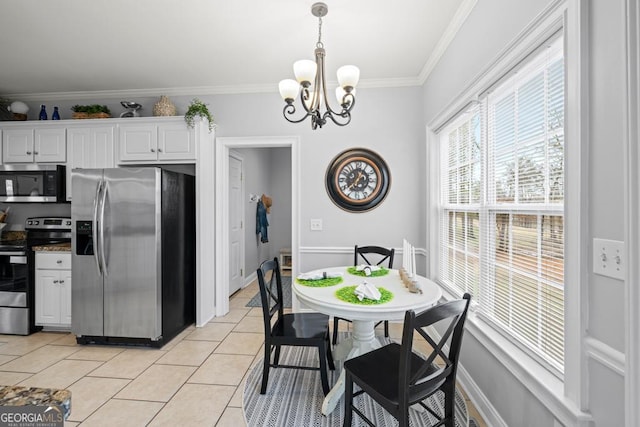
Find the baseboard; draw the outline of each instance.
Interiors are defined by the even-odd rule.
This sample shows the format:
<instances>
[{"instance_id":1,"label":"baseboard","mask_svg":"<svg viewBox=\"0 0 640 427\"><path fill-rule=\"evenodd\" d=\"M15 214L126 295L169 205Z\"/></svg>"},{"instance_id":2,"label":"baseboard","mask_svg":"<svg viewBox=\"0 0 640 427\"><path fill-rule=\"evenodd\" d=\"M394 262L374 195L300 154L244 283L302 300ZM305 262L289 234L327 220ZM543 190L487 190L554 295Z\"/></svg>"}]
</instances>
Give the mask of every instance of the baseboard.
<instances>
[{"instance_id":1,"label":"baseboard","mask_svg":"<svg viewBox=\"0 0 640 427\"><path fill-rule=\"evenodd\" d=\"M463 365L459 363L458 367L457 380L467 395L469 399L473 404L487 426L496 427L508 427L505 421L501 418L499 414L466 370L465 370Z\"/></svg>"},{"instance_id":2,"label":"baseboard","mask_svg":"<svg viewBox=\"0 0 640 427\"><path fill-rule=\"evenodd\" d=\"M242 288L244 288L248 286L252 283L257 280L257 272L255 271L248 276L244 278L244 283L242 286Z\"/></svg>"}]
</instances>

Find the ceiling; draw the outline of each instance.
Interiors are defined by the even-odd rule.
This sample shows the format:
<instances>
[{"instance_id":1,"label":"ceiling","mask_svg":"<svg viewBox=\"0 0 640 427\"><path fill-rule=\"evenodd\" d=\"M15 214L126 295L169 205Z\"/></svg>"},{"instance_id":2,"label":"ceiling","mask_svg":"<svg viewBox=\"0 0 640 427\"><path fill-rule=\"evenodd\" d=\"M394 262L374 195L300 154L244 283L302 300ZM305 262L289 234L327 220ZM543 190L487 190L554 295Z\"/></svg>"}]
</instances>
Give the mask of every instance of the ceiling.
<instances>
[{"instance_id":1,"label":"ceiling","mask_svg":"<svg viewBox=\"0 0 640 427\"><path fill-rule=\"evenodd\" d=\"M297 59L312 58L318 35L318 19L311 14L312 0L61 0L4 1L0 6L0 25L3 35L0 45L0 96L25 100L32 99L134 95L180 95L277 91L277 84L281 79L293 77L292 64ZM328 79L335 81L335 72L340 65L353 64L361 69L361 87L416 85L423 82L477 0L405 0L398 2L383 0L325 0L330 12L323 18L322 39L325 47Z\"/></svg>"}]
</instances>

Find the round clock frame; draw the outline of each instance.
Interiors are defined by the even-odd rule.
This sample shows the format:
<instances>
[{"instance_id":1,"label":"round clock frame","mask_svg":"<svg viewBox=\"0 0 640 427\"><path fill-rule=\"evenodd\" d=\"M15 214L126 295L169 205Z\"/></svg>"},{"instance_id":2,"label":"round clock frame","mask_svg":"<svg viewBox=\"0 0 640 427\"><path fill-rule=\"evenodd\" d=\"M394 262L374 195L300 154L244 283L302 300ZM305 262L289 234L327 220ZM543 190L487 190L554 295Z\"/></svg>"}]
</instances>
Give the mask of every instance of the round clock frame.
<instances>
[{"instance_id":1,"label":"round clock frame","mask_svg":"<svg viewBox=\"0 0 640 427\"><path fill-rule=\"evenodd\" d=\"M349 212L365 212L375 208L385 199L389 191L391 180L389 169L385 161L377 152L364 148L352 148L339 153L330 163L326 171L325 180L326 190L332 202L342 209Z\"/></svg>"}]
</instances>

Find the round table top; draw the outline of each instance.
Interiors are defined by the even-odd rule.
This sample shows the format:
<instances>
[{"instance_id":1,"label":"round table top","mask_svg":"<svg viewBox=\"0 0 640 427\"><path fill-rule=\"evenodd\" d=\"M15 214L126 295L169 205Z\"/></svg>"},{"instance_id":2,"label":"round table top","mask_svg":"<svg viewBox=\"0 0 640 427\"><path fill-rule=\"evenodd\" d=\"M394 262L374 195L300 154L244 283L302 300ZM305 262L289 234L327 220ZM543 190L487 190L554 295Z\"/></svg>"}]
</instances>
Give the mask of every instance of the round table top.
<instances>
[{"instance_id":1,"label":"round table top","mask_svg":"<svg viewBox=\"0 0 640 427\"><path fill-rule=\"evenodd\" d=\"M314 287L301 285L293 278L293 292L304 305L319 312L352 320L373 321L385 320L400 321L404 320L405 312L409 310L413 310L418 313L437 304L442 295L441 289L436 283L422 276L414 277L419 283L423 293L412 293L404 285L400 278L398 270L391 269L387 275L376 277L366 277L349 274L346 267L333 267L315 270L321 272L344 272L342 283L333 286L323 287ZM365 280L377 287L382 287L393 293L393 299L385 303L370 305L363 305L346 302L339 299L335 294L341 287L359 285Z\"/></svg>"}]
</instances>

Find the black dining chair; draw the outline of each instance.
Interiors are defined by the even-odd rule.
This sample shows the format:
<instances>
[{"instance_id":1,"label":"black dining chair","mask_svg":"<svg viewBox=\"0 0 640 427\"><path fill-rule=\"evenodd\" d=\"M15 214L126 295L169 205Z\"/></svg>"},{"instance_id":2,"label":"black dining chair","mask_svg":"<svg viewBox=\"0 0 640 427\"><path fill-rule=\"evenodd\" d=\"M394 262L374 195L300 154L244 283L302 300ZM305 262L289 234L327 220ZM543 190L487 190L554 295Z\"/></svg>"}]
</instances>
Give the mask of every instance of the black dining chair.
<instances>
[{"instance_id":1,"label":"black dining chair","mask_svg":"<svg viewBox=\"0 0 640 427\"><path fill-rule=\"evenodd\" d=\"M354 397L366 393L399 421L399 427L409 427L409 407L418 403L440 421L432 426L454 427L455 384L458 360L470 298L470 294L465 294L462 299L443 303L417 314L411 309L405 314L402 344L392 343L373 351L344 362L345 380L345 414L343 427L351 426L353 411L371 425L373 425L354 404ZM444 414L438 414L422 401L440 390L444 393ZM414 353L414 335L418 341L421 336L433 350L427 357ZM435 340L424 328L442 321L438 326L447 326L440 338ZM361 388L354 394L354 384ZM448 353L444 348L448 342Z\"/></svg>"},{"instance_id":2,"label":"black dining chair","mask_svg":"<svg viewBox=\"0 0 640 427\"><path fill-rule=\"evenodd\" d=\"M386 262L389 269L393 268L393 262L395 251L393 248L389 249L377 246L365 246L359 247L355 244L354 253L354 267L360 264L360 258L368 265L380 265ZM339 321L352 322L348 319L334 316L333 323L333 343L335 346L338 342L338 335ZM384 321L384 333L385 337L389 337L389 321ZM380 325L383 321L375 323L376 327ZM379 259L373 259L374 256Z\"/></svg>"},{"instance_id":3,"label":"black dining chair","mask_svg":"<svg viewBox=\"0 0 640 427\"><path fill-rule=\"evenodd\" d=\"M313 370L319 370L323 391L325 395L329 392L327 365L331 370L335 369L329 338L328 316L320 313L284 313L282 294L282 284L278 259L274 258L263 262L257 270L258 281L260 290L265 334L263 372L261 389L260 393L265 394L266 392L270 368L289 368ZM281 346L298 346L317 347L319 356L319 367L284 365L279 364ZM273 362L271 362L271 356L274 352Z\"/></svg>"}]
</instances>

